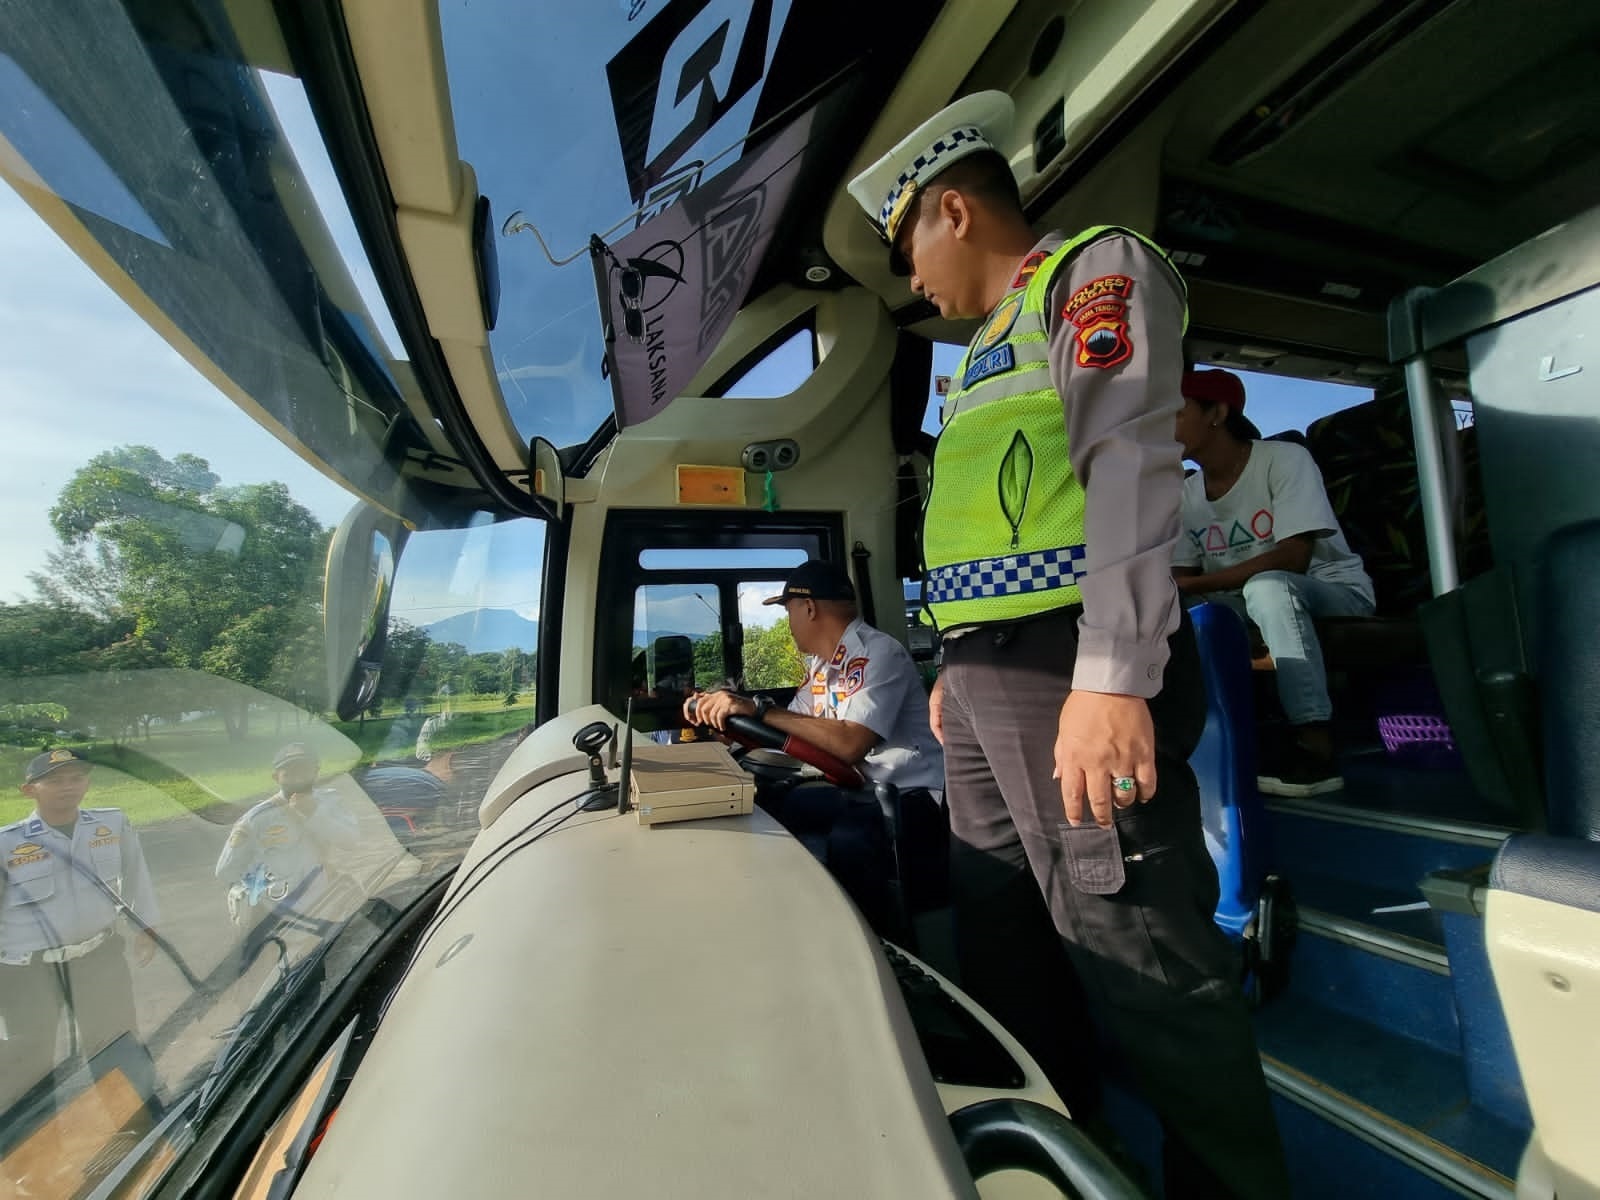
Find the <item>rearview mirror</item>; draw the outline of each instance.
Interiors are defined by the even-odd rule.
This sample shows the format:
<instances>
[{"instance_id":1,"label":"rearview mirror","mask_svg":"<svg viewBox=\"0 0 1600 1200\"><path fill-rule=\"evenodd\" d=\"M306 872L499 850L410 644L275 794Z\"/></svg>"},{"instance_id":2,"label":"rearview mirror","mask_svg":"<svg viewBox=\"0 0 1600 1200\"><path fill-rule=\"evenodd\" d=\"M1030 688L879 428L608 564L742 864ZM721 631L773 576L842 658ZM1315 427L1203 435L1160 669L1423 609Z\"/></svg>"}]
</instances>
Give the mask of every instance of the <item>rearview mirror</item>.
<instances>
[{"instance_id":1,"label":"rearview mirror","mask_svg":"<svg viewBox=\"0 0 1600 1200\"><path fill-rule=\"evenodd\" d=\"M390 602L396 564L408 533L402 521L364 502L357 504L336 529L329 547L324 586L324 632L330 697L339 720L354 720L370 705L377 691L385 650Z\"/></svg>"}]
</instances>

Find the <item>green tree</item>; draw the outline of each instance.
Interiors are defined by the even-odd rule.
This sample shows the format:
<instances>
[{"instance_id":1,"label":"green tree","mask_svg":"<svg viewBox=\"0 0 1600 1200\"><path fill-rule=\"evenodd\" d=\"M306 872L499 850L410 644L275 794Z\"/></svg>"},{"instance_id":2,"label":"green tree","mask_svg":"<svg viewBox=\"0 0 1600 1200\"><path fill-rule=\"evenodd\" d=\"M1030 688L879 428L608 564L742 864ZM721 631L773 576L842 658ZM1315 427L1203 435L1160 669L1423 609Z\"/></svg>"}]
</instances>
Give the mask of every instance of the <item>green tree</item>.
<instances>
[{"instance_id":1,"label":"green tree","mask_svg":"<svg viewBox=\"0 0 1600 1200\"><path fill-rule=\"evenodd\" d=\"M294 701L322 703L319 593L328 534L281 482L224 488L205 460L185 453L168 460L148 446L125 446L94 456L64 487L49 517L64 547L52 560L53 576L35 582L44 598L55 605L79 596L85 606L109 609L132 623L132 633L167 664L207 671ZM223 716L232 737L247 733L248 703L241 702Z\"/></svg>"},{"instance_id":2,"label":"green tree","mask_svg":"<svg viewBox=\"0 0 1600 1200\"><path fill-rule=\"evenodd\" d=\"M66 601L39 601L14 604L0 603L0 679L15 681L22 678L64 674L81 669L82 655L112 644L133 633L132 619L99 617Z\"/></svg>"},{"instance_id":3,"label":"green tree","mask_svg":"<svg viewBox=\"0 0 1600 1200\"><path fill-rule=\"evenodd\" d=\"M465 667L465 680L469 690L476 695L487 695L501 692L506 685L503 655L499 652L481 652L470 656Z\"/></svg>"},{"instance_id":4,"label":"green tree","mask_svg":"<svg viewBox=\"0 0 1600 1200\"><path fill-rule=\"evenodd\" d=\"M425 629L398 618L391 618L387 635L384 659L378 694L387 700L402 700L408 697L422 697L432 694L424 664L427 652L433 641Z\"/></svg>"},{"instance_id":5,"label":"green tree","mask_svg":"<svg viewBox=\"0 0 1600 1200\"><path fill-rule=\"evenodd\" d=\"M167 665L161 653L133 632L133 620L123 617L102 618L64 601L39 601L0 605L0 704L8 715L0 716L0 739L20 744L36 744L39 730L66 727L92 730L116 741L141 728L148 734L150 721L171 709L160 688L137 689L127 686L127 672Z\"/></svg>"},{"instance_id":6,"label":"green tree","mask_svg":"<svg viewBox=\"0 0 1600 1200\"><path fill-rule=\"evenodd\" d=\"M746 628L744 638L744 674L746 686L751 689L789 687L803 683L804 661L793 641L786 617L771 626L763 628Z\"/></svg>"},{"instance_id":7,"label":"green tree","mask_svg":"<svg viewBox=\"0 0 1600 1200\"><path fill-rule=\"evenodd\" d=\"M722 681L728 673L725 668L724 661L723 640L720 632L716 632L696 640L693 646L695 683L703 687L714 685Z\"/></svg>"},{"instance_id":8,"label":"green tree","mask_svg":"<svg viewBox=\"0 0 1600 1200\"><path fill-rule=\"evenodd\" d=\"M439 695L442 688L448 687L452 694L461 694L465 689L465 675L468 657L465 646L454 642L441 643L430 641L424 650L421 672L427 686L426 695Z\"/></svg>"}]
</instances>

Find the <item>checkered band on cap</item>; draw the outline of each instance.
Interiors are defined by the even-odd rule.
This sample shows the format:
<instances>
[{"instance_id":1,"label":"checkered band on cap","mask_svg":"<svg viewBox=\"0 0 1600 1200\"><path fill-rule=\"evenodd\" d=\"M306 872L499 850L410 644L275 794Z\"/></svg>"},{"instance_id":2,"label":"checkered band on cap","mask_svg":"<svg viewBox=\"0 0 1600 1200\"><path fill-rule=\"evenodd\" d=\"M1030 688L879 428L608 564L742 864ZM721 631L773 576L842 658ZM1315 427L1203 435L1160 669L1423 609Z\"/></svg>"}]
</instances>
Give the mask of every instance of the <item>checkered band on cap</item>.
<instances>
[{"instance_id":1,"label":"checkered band on cap","mask_svg":"<svg viewBox=\"0 0 1600 1200\"><path fill-rule=\"evenodd\" d=\"M878 225L885 235L892 238L895 231L889 228L889 223L897 202L908 184L921 184L948 165L953 156L962 157L978 149L991 148L991 143L977 126L965 126L945 134L916 156L901 173L888 193L880 209Z\"/></svg>"},{"instance_id":2,"label":"checkered band on cap","mask_svg":"<svg viewBox=\"0 0 1600 1200\"><path fill-rule=\"evenodd\" d=\"M932 604L1023 594L1074 585L1085 573L1086 546L1078 545L1028 553L971 561L934 569L927 575L925 601Z\"/></svg>"}]
</instances>

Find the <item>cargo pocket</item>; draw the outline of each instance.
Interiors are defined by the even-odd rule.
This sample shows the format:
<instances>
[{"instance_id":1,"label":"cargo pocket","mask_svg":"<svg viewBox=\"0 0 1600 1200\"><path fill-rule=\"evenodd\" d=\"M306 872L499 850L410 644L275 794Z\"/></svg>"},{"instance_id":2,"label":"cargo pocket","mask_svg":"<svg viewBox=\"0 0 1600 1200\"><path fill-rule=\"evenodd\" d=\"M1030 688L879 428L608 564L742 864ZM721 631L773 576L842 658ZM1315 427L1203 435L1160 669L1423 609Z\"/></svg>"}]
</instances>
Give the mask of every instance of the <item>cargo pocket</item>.
<instances>
[{"instance_id":1,"label":"cargo pocket","mask_svg":"<svg viewBox=\"0 0 1600 1200\"><path fill-rule=\"evenodd\" d=\"M1075 825L1060 821L1058 831L1065 849L1069 878L1075 890L1092 895L1113 895L1121 891L1126 881L1126 869L1117 827L1105 828L1091 822Z\"/></svg>"}]
</instances>

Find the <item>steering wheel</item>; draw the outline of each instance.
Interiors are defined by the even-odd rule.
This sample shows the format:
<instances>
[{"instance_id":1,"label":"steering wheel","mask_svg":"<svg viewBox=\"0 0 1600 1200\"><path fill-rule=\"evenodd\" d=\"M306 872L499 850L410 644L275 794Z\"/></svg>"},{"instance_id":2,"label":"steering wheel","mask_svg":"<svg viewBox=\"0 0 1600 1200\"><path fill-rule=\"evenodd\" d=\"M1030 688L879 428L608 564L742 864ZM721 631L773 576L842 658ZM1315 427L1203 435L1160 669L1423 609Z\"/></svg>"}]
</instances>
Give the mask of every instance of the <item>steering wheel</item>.
<instances>
[{"instance_id":1,"label":"steering wheel","mask_svg":"<svg viewBox=\"0 0 1600 1200\"><path fill-rule=\"evenodd\" d=\"M733 715L727 719L723 734L731 740L748 748L765 748L779 751L817 768L828 782L848 790L858 790L866 787L866 781L859 769L828 752L794 735L785 733L753 716ZM691 697L690 712L695 713L695 702Z\"/></svg>"}]
</instances>

